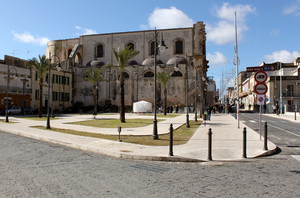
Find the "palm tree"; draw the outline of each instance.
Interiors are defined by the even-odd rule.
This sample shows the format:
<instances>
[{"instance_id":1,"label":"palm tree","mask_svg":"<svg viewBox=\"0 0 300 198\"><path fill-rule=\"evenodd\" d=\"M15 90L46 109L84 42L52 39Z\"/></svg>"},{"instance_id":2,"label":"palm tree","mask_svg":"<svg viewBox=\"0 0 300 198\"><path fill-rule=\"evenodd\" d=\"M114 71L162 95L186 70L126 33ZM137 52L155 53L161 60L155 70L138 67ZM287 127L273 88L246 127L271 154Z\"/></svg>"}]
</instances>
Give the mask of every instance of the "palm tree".
<instances>
[{"instance_id":1,"label":"palm tree","mask_svg":"<svg viewBox=\"0 0 300 198\"><path fill-rule=\"evenodd\" d=\"M164 70L163 72L158 72L157 75L157 79L163 84L164 88L164 114L166 117L167 101L167 84L171 75L171 73L167 74Z\"/></svg>"},{"instance_id":2,"label":"palm tree","mask_svg":"<svg viewBox=\"0 0 300 198\"><path fill-rule=\"evenodd\" d=\"M28 63L29 66L36 71L37 79L39 83L39 116L41 119L42 115L43 97L43 89L44 75L48 72L49 66L49 59L47 59L45 55L39 55L39 59L35 58L30 59ZM50 102L50 96L48 96L48 102ZM48 82L48 86L50 86L50 82Z\"/></svg>"},{"instance_id":3,"label":"palm tree","mask_svg":"<svg viewBox=\"0 0 300 198\"><path fill-rule=\"evenodd\" d=\"M107 67L104 66L100 68L96 67L92 67L88 69L85 73L86 77L82 79L87 80L93 84L93 90L94 102L94 106L93 115L97 115L97 86L100 81L104 81L107 80L103 78L103 74L105 70Z\"/></svg>"},{"instance_id":4,"label":"palm tree","mask_svg":"<svg viewBox=\"0 0 300 198\"><path fill-rule=\"evenodd\" d=\"M117 52L114 48L113 50L115 57L117 60L118 66L120 70L120 87L121 91L120 96L120 121L123 123L125 123L125 107L124 88L124 84L125 79L124 78L125 66L129 65L128 64L128 61L134 57L140 52L136 50L132 50L129 46L121 50L119 48Z\"/></svg>"}]
</instances>

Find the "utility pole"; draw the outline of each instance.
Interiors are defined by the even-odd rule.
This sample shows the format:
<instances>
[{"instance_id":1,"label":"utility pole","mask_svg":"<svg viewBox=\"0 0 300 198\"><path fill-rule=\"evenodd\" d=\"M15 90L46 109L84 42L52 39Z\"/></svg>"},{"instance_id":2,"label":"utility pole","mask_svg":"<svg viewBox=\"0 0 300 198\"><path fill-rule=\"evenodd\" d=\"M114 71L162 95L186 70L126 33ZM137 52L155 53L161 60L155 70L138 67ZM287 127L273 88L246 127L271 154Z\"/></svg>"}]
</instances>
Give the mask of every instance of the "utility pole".
<instances>
[{"instance_id":1,"label":"utility pole","mask_svg":"<svg viewBox=\"0 0 300 198\"><path fill-rule=\"evenodd\" d=\"M282 75L283 73L282 68L282 64L280 61L280 114L282 117Z\"/></svg>"},{"instance_id":2,"label":"utility pole","mask_svg":"<svg viewBox=\"0 0 300 198\"><path fill-rule=\"evenodd\" d=\"M237 30L236 15L236 11L235 14L235 43L236 47L235 51L236 55L236 76L237 92L237 107L236 105L237 109L236 107L237 115L238 127L236 128L240 128L239 117L239 86L238 71L239 60L238 57L238 52L237 37Z\"/></svg>"}]
</instances>

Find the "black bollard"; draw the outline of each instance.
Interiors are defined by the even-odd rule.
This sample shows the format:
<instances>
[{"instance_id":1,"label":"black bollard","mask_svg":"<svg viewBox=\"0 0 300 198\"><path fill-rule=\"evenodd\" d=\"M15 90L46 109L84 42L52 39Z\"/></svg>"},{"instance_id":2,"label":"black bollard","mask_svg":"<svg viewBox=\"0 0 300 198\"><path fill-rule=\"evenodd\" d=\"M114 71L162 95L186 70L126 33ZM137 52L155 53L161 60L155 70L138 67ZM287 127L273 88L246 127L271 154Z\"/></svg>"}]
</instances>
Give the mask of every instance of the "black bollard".
<instances>
[{"instance_id":1,"label":"black bollard","mask_svg":"<svg viewBox=\"0 0 300 198\"><path fill-rule=\"evenodd\" d=\"M195 122L197 122L197 111L195 109Z\"/></svg>"},{"instance_id":2,"label":"black bollard","mask_svg":"<svg viewBox=\"0 0 300 198\"><path fill-rule=\"evenodd\" d=\"M246 127L244 127L243 134L243 158L247 158L246 149L247 134Z\"/></svg>"},{"instance_id":3,"label":"black bollard","mask_svg":"<svg viewBox=\"0 0 300 198\"><path fill-rule=\"evenodd\" d=\"M208 137L208 160L211 161L212 159L212 130L213 129L209 128Z\"/></svg>"},{"instance_id":4,"label":"black bollard","mask_svg":"<svg viewBox=\"0 0 300 198\"><path fill-rule=\"evenodd\" d=\"M171 123L170 127L169 131L170 129L170 137L169 152L169 156L174 156L173 153L173 126Z\"/></svg>"},{"instance_id":5,"label":"black bollard","mask_svg":"<svg viewBox=\"0 0 300 198\"><path fill-rule=\"evenodd\" d=\"M117 141L122 142L121 138L120 140L121 127L120 125L118 128L119 138L119 140Z\"/></svg>"},{"instance_id":6,"label":"black bollard","mask_svg":"<svg viewBox=\"0 0 300 198\"><path fill-rule=\"evenodd\" d=\"M206 126L206 118L207 120L206 115L205 113L203 119L204 117L203 121L204 119L204 126Z\"/></svg>"},{"instance_id":7,"label":"black bollard","mask_svg":"<svg viewBox=\"0 0 300 198\"><path fill-rule=\"evenodd\" d=\"M267 122L265 122L264 131L264 150L268 150L267 141L267 130L268 126L267 128Z\"/></svg>"}]
</instances>

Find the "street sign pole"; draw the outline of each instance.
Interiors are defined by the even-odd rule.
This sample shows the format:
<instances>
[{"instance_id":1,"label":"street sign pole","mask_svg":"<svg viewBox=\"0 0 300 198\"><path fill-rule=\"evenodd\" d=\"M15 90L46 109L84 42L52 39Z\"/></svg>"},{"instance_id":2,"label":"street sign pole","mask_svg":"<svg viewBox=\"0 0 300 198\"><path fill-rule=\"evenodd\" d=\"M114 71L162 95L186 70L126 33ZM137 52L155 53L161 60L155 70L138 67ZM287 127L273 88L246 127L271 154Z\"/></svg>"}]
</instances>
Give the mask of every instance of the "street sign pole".
<instances>
[{"instance_id":1,"label":"street sign pole","mask_svg":"<svg viewBox=\"0 0 300 198\"><path fill-rule=\"evenodd\" d=\"M262 109L262 105L259 105L259 127L260 139L261 141L261 117Z\"/></svg>"},{"instance_id":2,"label":"street sign pole","mask_svg":"<svg viewBox=\"0 0 300 198\"><path fill-rule=\"evenodd\" d=\"M262 119L261 118L262 114L261 116L262 112L262 105L264 105L265 99L265 95L263 94L258 94L257 97L257 103L259 106L259 119L258 123L259 127L260 141L261 139L261 133L262 135L261 127L261 123Z\"/></svg>"}]
</instances>

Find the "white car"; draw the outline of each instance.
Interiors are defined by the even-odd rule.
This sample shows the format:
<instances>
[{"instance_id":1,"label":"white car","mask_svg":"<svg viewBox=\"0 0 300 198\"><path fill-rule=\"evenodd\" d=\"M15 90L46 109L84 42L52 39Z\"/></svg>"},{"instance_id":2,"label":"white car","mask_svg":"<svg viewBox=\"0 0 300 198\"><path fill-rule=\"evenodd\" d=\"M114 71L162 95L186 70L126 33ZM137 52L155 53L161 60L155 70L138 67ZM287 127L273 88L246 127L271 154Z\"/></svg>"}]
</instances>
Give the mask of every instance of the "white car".
<instances>
[{"instance_id":1,"label":"white car","mask_svg":"<svg viewBox=\"0 0 300 198\"><path fill-rule=\"evenodd\" d=\"M21 114L22 111L20 107L16 106L12 106L9 110L8 108L8 114L19 114L17 115Z\"/></svg>"}]
</instances>

